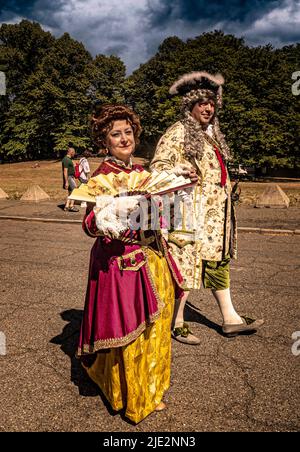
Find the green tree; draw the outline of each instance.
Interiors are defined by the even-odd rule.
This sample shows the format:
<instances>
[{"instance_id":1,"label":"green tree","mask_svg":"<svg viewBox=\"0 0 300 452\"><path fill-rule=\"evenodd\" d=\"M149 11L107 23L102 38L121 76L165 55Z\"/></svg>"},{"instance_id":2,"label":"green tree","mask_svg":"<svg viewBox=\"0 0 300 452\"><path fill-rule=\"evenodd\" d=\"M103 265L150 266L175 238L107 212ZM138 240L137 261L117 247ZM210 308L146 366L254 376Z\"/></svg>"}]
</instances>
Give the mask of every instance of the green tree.
<instances>
[{"instance_id":1,"label":"green tree","mask_svg":"<svg viewBox=\"0 0 300 452\"><path fill-rule=\"evenodd\" d=\"M235 160L243 163L270 166L299 166L299 104L300 96L296 99L291 92L291 76L299 63L299 44L276 50L270 45L255 47L248 47L243 40L232 35L226 35L219 30L200 35L194 39L190 39L185 43L175 37L164 40L156 55L131 75L126 82L127 98L141 115L145 131L143 136L154 144L169 125L180 118L180 97L171 98L168 92L171 85L179 76L187 72L205 70L211 73L221 72L225 78L224 97L224 106L220 113L221 127L234 153Z\"/></svg>"},{"instance_id":2,"label":"green tree","mask_svg":"<svg viewBox=\"0 0 300 452\"><path fill-rule=\"evenodd\" d=\"M92 100L96 100L104 104L109 103L124 103L124 89L123 85L126 77L126 67L120 58L113 56L97 55L90 66L88 68L88 76L90 83L90 89L89 93Z\"/></svg>"},{"instance_id":3,"label":"green tree","mask_svg":"<svg viewBox=\"0 0 300 452\"><path fill-rule=\"evenodd\" d=\"M292 94L292 73L300 69L300 44L275 49L270 45L255 47L247 47L244 40L220 31L209 32L184 42L177 37L170 37L163 41L155 55L127 78L125 65L118 57L99 55L93 58L83 45L65 34L57 40L49 33L42 30L39 24L28 21L13 25L3 24L0 28L0 68L7 73L7 95L0 97L0 159L41 158L57 155L71 142L79 150L91 145L89 126L89 116L95 100L102 103L126 103L137 111L141 117L143 129L141 152L151 159L157 141L168 126L180 118L180 97L170 97L169 92L170 85L181 75L191 71L205 70L212 73L220 72L225 76L224 105L220 112L221 126L232 149L237 162L262 166L278 166L299 167L300 120L300 97Z\"/></svg>"},{"instance_id":4,"label":"green tree","mask_svg":"<svg viewBox=\"0 0 300 452\"><path fill-rule=\"evenodd\" d=\"M1 105L2 115L1 119L0 140L1 144L0 157L8 159L41 158L59 155L66 150L70 142L79 151L91 145L89 126L89 118L93 103L97 99L105 103L123 102L123 85L126 68L119 58L98 55L94 60L83 45L73 39L66 33L57 40L41 30L40 25L25 21L17 25L2 26L3 43L1 49L2 62L7 65L9 91ZM25 53L23 41L19 39L23 32L32 46L27 44ZM21 57L10 66L10 59L16 54ZM32 47L35 42L37 47L36 53L32 52Z\"/></svg>"}]
</instances>

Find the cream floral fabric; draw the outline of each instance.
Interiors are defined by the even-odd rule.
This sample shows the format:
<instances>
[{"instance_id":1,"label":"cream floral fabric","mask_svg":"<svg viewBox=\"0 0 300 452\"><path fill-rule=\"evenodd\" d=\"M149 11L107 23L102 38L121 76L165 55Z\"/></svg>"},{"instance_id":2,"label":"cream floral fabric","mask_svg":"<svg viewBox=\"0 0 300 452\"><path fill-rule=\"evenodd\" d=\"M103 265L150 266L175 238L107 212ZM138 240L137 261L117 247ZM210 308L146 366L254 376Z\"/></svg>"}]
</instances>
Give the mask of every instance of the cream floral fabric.
<instances>
[{"instance_id":1,"label":"cream floral fabric","mask_svg":"<svg viewBox=\"0 0 300 452\"><path fill-rule=\"evenodd\" d=\"M174 256L178 262L184 277L186 287L190 289L197 289L201 287L201 266L202 260L221 261L226 254L230 253L232 257L236 258L236 224L235 217L231 204L231 184L228 176L225 187L221 187L221 168L215 153L211 138L204 141L204 153L201 161L194 160L193 162L186 160L184 156L184 126L181 122L177 122L167 130L158 143L154 158L151 163L151 169L162 170L171 169L180 164L184 164L196 170L199 177L199 182L191 194L191 205L185 201L179 202L182 220L169 235L169 241Z\"/></svg>"}]
</instances>

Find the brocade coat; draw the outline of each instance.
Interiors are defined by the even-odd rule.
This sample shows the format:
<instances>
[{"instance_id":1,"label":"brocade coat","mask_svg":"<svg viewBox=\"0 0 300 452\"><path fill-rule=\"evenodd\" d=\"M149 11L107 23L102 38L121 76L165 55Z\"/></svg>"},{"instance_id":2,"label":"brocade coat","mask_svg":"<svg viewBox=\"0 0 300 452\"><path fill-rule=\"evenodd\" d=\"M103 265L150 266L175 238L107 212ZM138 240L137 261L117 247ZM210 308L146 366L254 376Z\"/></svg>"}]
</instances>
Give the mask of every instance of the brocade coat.
<instances>
[{"instance_id":1,"label":"brocade coat","mask_svg":"<svg viewBox=\"0 0 300 452\"><path fill-rule=\"evenodd\" d=\"M236 245L237 232L235 212L231 200L231 186L227 168L227 174L225 186L221 186L221 166L214 148L218 148L218 143L209 136L205 136L204 153L201 162L195 159L191 161L186 159L184 150L185 134L184 125L179 121L170 127L161 138L157 146L155 154L151 164L151 170L170 170L178 165L183 164L196 170L199 180L190 197L190 202L179 201L182 220L179 225L175 225L174 229L170 231L168 240L173 254L180 266L185 282L186 289L197 289L201 288L202 272L202 260L213 261L221 261L227 254L236 259L237 252Z\"/></svg>"}]
</instances>

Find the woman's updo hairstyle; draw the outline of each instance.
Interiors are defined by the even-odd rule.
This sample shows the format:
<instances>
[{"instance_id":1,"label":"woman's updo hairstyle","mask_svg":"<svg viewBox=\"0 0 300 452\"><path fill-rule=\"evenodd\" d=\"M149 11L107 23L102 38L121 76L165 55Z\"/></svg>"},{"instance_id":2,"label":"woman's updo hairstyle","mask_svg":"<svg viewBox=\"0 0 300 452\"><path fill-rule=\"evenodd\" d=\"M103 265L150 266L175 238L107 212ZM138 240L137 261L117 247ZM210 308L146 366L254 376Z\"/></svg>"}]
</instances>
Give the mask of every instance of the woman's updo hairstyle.
<instances>
[{"instance_id":1,"label":"woman's updo hairstyle","mask_svg":"<svg viewBox=\"0 0 300 452\"><path fill-rule=\"evenodd\" d=\"M103 150L106 148L106 139L108 134L113 127L114 122L120 120L126 120L131 126L133 130L136 145L139 144L139 137L142 131L139 118L135 112L128 107L123 105L105 105L95 104L93 113L91 121L92 134L93 140L98 149Z\"/></svg>"}]
</instances>

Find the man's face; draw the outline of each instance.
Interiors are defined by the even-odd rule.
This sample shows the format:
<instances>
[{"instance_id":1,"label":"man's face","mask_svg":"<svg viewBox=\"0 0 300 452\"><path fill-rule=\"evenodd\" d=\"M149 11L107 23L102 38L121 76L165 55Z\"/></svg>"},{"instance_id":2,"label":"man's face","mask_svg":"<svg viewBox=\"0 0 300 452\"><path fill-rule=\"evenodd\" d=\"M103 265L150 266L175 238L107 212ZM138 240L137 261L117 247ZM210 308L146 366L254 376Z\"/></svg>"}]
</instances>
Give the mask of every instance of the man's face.
<instances>
[{"instance_id":1,"label":"man's face","mask_svg":"<svg viewBox=\"0 0 300 452\"><path fill-rule=\"evenodd\" d=\"M73 148L69 148L68 153L71 158L74 158L75 154L75 149Z\"/></svg>"},{"instance_id":2,"label":"man's face","mask_svg":"<svg viewBox=\"0 0 300 452\"><path fill-rule=\"evenodd\" d=\"M210 123L214 115L215 111L215 104L213 100L209 100L207 101L201 102L197 102L194 106L191 112L191 113L195 120L197 120L202 126L207 127Z\"/></svg>"}]
</instances>

